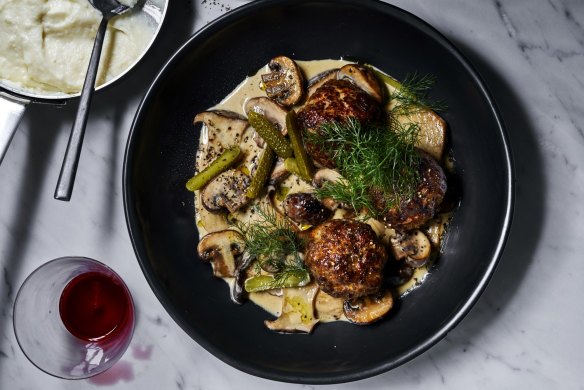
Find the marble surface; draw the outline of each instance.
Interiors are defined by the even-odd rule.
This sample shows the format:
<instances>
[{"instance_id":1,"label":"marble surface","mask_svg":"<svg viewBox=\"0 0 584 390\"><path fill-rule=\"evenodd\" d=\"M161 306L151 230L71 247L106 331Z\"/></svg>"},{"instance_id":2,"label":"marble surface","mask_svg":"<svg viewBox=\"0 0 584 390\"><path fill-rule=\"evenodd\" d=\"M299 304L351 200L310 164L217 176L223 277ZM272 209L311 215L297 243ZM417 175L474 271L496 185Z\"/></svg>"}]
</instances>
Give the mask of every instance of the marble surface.
<instances>
[{"instance_id":1,"label":"marble surface","mask_svg":"<svg viewBox=\"0 0 584 390\"><path fill-rule=\"evenodd\" d=\"M30 105L0 168L0 389L140 388L145 389L222 389L315 388L267 381L238 371L215 358L192 340L171 320L146 283L133 253L123 214L121 175L125 143L134 111L148 84L165 59L196 29L246 2L234 0L171 0L169 20L150 58L116 87L95 96L72 200L66 204L52 198L76 105L61 107ZM473 310L447 337L422 356L390 372L362 381L340 385L333 388L408 389L446 388L453 389L584 389L584 306L579 300L583 296L584 250L584 64L584 1L578 0L393 0L389 1L419 16L445 34L471 59L491 89L499 105L513 145L516 164L517 190L515 217L508 244L496 274ZM12 306L18 287L32 270L47 260L66 255L82 255L101 260L118 271L127 282L137 302L137 325L133 342L124 357L106 374L83 381L62 381L40 372L26 359L16 343L12 325Z\"/></svg>"}]
</instances>

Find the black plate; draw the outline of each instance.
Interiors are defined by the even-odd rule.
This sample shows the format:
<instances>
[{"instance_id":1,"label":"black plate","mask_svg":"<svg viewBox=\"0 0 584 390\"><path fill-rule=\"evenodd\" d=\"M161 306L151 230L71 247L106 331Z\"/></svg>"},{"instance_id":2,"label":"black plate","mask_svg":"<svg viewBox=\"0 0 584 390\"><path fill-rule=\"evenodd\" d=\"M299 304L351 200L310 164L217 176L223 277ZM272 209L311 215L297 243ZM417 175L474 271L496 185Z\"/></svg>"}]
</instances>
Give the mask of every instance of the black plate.
<instances>
[{"instance_id":1,"label":"black plate","mask_svg":"<svg viewBox=\"0 0 584 390\"><path fill-rule=\"evenodd\" d=\"M273 1L255 1L228 14L200 30L171 58L154 81L138 109L128 141L124 169L124 198L127 222L135 251L146 278L162 304L179 325L197 342L223 361L250 374L281 381L305 383L335 383L365 378L393 368L420 354L438 341L461 320L484 289L501 254L510 224L513 189L511 159L507 137L492 99L474 70L451 43L425 22L400 9L377 1L355 0L277 0ZM198 137L192 124L194 115L216 104L251 72L255 72L271 58L280 53L297 59L356 58L375 65L398 78L414 71L433 74L438 80L432 96L445 100L450 108L443 114L450 127L450 139L462 181L462 203L451 224L441 260L424 285L402 300L393 316L374 325L361 327L343 323L319 325L312 335L283 335L269 332L262 323L271 316L252 304L233 305L223 282L212 277L209 265L201 262L196 255L197 236L192 195L183 186L192 174Z\"/></svg>"}]
</instances>

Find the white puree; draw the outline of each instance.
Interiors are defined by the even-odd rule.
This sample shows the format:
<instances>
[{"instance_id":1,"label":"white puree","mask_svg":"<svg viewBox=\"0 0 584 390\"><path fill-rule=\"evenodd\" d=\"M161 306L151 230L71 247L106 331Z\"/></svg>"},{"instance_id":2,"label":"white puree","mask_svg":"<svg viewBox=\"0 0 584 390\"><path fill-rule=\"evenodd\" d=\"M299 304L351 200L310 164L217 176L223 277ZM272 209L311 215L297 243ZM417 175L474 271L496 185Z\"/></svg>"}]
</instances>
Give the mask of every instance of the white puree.
<instances>
[{"instance_id":1,"label":"white puree","mask_svg":"<svg viewBox=\"0 0 584 390\"><path fill-rule=\"evenodd\" d=\"M96 33L101 17L100 13L86 0L0 0L0 71L0 79L22 89L43 93L75 93L81 90L87 69ZM102 53L96 86L100 85L116 77L130 67L146 48L154 34L155 28L143 13L130 11L125 14L112 19L109 24ZM136 0L122 0L132 6Z\"/></svg>"}]
</instances>

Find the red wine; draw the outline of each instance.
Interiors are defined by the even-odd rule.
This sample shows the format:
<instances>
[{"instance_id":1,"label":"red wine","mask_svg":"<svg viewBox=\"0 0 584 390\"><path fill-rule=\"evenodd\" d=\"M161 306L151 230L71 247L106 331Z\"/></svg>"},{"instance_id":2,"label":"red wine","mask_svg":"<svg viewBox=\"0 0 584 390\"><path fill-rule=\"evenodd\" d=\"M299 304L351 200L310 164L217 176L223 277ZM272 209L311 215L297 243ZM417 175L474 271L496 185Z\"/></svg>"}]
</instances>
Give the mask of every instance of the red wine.
<instances>
[{"instance_id":1,"label":"red wine","mask_svg":"<svg viewBox=\"0 0 584 390\"><path fill-rule=\"evenodd\" d=\"M129 322L133 320L133 315L131 299L127 290L121 282L113 276L98 272L87 272L77 276L70 281L62 292L59 305L60 315L63 322L68 331L75 336L85 340L94 341L113 336Z\"/></svg>"}]
</instances>

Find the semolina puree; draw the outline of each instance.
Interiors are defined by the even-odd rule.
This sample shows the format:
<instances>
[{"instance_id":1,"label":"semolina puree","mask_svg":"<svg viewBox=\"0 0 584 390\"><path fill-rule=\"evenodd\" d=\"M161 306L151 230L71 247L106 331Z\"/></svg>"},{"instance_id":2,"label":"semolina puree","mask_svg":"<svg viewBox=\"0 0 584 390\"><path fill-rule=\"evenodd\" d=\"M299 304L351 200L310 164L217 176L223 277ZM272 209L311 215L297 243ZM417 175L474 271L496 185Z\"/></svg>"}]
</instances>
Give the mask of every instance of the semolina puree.
<instances>
[{"instance_id":1,"label":"semolina puree","mask_svg":"<svg viewBox=\"0 0 584 390\"><path fill-rule=\"evenodd\" d=\"M43 93L63 93L70 94L79 92L82 87L101 15L87 0L0 0L0 81L21 89ZM148 46L155 32L155 27L142 12L129 11L125 14L114 18L109 23L103 48L96 85L101 85L113 79L129 68ZM136 0L125 0L121 3L134 4Z\"/></svg>"}]
</instances>

